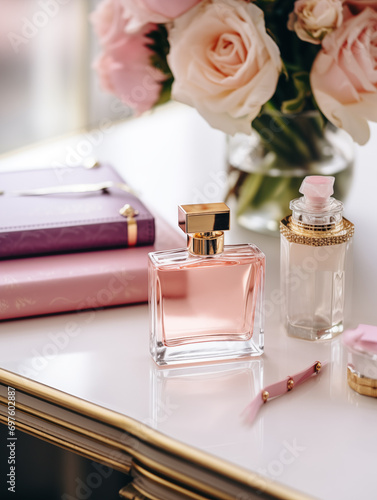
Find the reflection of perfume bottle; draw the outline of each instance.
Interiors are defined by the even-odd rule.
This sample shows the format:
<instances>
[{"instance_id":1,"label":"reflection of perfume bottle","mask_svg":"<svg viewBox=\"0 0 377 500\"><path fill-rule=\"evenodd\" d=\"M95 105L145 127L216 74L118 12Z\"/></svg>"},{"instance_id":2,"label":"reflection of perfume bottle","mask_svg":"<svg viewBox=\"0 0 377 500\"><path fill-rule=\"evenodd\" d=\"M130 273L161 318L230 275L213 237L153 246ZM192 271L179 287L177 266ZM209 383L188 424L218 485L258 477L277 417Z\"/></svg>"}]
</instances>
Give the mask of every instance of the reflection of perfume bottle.
<instances>
[{"instance_id":1,"label":"reflection of perfume bottle","mask_svg":"<svg viewBox=\"0 0 377 500\"><path fill-rule=\"evenodd\" d=\"M282 289L285 302L283 308L284 322L289 335L309 340L328 339L343 331L345 287L349 280L348 259L349 261L349 248L354 230L354 225L342 217L343 204L330 196L333 192L334 177L310 176L305 178L300 188L303 197L291 201L292 214L281 221L281 275Z\"/></svg>"},{"instance_id":2,"label":"reflection of perfume bottle","mask_svg":"<svg viewBox=\"0 0 377 500\"><path fill-rule=\"evenodd\" d=\"M161 369L153 363L151 369L150 418L147 424L160 431L172 435L177 439L182 439L209 452L216 448L218 454L230 458L239 455L239 448L243 442L246 447L244 429L239 425L242 420L244 408L263 388L263 360L258 358L233 361L185 366L173 366ZM248 461L254 455L256 460L260 459L259 452L262 446L263 419L259 419L252 428L248 427L247 432L248 444L255 453L248 452ZM214 432L214 421L219 432ZM220 430L226 429L225 433Z\"/></svg>"},{"instance_id":3,"label":"reflection of perfume bottle","mask_svg":"<svg viewBox=\"0 0 377 500\"><path fill-rule=\"evenodd\" d=\"M229 208L223 203L184 205L179 207L179 225L184 232L188 234L188 248L168 251L149 253L149 296L151 337L150 342L151 353L157 364L162 365L198 361L233 358L262 354L264 345L263 324L263 299L265 268L265 255L252 244L224 246L224 230L229 229Z\"/></svg>"}]
</instances>

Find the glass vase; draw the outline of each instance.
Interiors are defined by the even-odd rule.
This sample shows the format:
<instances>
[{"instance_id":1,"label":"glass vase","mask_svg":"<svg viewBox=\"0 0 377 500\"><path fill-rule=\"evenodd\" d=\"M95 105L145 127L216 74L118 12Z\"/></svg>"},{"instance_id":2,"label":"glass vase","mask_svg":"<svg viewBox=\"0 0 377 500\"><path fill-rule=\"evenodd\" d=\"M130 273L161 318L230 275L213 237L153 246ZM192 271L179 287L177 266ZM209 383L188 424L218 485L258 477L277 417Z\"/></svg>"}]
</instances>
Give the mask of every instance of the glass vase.
<instances>
[{"instance_id":1,"label":"glass vase","mask_svg":"<svg viewBox=\"0 0 377 500\"><path fill-rule=\"evenodd\" d=\"M324 121L319 112L314 111L292 115L284 115L278 112L261 115L253 121L253 130L251 135L239 134L228 138L228 165L229 189L226 199L234 198L236 202L237 221L242 226L258 232L279 235L279 225L282 218L289 214L289 201L300 196L299 188L304 177L308 175L330 175L335 177L335 199L344 200L351 185L354 161L354 150L352 138L345 132Z\"/></svg>"}]
</instances>

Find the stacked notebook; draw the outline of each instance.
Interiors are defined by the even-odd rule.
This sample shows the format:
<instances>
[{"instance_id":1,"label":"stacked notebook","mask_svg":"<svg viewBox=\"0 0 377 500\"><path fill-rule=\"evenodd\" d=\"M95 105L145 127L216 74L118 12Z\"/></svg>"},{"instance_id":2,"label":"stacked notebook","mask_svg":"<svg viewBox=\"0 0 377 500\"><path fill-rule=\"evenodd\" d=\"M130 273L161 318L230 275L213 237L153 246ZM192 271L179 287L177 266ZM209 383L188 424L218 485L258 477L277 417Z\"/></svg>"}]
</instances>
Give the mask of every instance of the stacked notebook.
<instances>
[{"instance_id":1,"label":"stacked notebook","mask_svg":"<svg viewBox=\"0 0 377 500\"><path fill-rule=\"evenodd\" d=\"M88 170L82 167L1 173L0 178L0 215L0 319L6 319L68 311L77 311L146 301L148 293L147 256L150 251L181 247L185 244L183 238L162 220L155 218L110 165L101 165L97 168Z\"/></svg>"}]
</instances>

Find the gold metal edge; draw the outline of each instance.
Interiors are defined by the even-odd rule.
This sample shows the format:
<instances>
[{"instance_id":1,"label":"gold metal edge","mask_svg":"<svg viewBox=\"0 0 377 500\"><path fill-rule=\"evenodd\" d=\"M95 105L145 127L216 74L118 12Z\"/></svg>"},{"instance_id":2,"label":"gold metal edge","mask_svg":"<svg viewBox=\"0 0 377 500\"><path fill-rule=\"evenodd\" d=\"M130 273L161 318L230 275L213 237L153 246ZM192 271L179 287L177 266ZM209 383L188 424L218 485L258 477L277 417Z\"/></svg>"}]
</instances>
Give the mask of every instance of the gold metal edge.
<instances>
[{"instance_id":1,"label":"gold metal edge","mask_svg":"<svg viewBox=\"0 0 377 500\"><path fill-rule=\"evenodd\" d=\"M154 494L146 493L142 488L136 487L133 483L131 484L126 486L119 491L119 495L121 498L125 498L128 500L161 500L161 498L159 498L153 495ZM141 496L138 495L140 494Z\"/></svg>"},{"instance_id":2,"label":"gold metal edge","mask_svg":"<svg viewBox=\"0 0 377 500\"><path fill-rule=\"evenodd\" d=\"M126 466L118 461L108 459L106 456L88 450L82 447L73 444L61 438L57 438L30 425L16 421L16 428L36 437L40 437L44 440L52 444L56 444L65 449L76 453L83 457L92 459L109 466L121 472L129 474L131 468ZM56 424L62 427L71 429L78 435L82 434L89 437L93 437L96 441L110 445L127 452L127 447L113 440L101 436L97 436L92 432L80 427L65 422L54 417L48 416L36 410L29 408L17 402L16 411L26 414L29 413L40 418ZM184 483L188 479L185 475L177 472L173 472L168 468L151 459L150 459L139 453L129 449L130 455L136 458L140 463L144 463L167 476L173 476L173 480L178 480ZM191 496L194 500L204 500L207 498L184 489L148 471L139 464L133 462L133 467L150 478L156 478L154 481L166 486L175 491L186 492L187 496ZM222 500L233 500L229 495L224 495L221 491L205 486L201 483L190 478L190 484L211 494ZM5 416L0 415L0 421L7 424L7 420ZM6 399L0 396L0 403L6 403Z\"/></svg>"},{"instance_id":3,"label":"gold metal edge","mask_svg":"<svg viewBox=\"0 0 377 500\"><path fill-rule=\"evenodd\" d=\"M280 221L280 232L289 242L312 246L328 246L341 244L350 240L354 234L354 224L344 218L343 219L344 230L340 233L332 231L318 232L306 230L304 229L299 232L293 231L290 227L291 214Z\"/></svg>"},{"instance_id":4,"label":"gold metal edge","mask_svg":"<svg viewBox=\"0 0 377 500\"><path fill-rule=\"evenodd\" d=\"M131 455L135 453L133 449L110 438L97 434L82 427L65 421L56 417L51 416L38 410L29 407L18 402L16 402L16 412L22 411L20 412L27 415L29 414L39 418L40 420L55 424L61 428L68 429L78 435L83 435L99 443L104 444L125 452ZM0 395L0 402L7 406L7 400ZM29 428L33 428L31 424ZM28 424L22 424L26 426Z\"/></svg>"},{"instance_id":5,"label":"gold metal edge","mask_svg":"<svg viewBox=\"0 0 377 500\"><path fill-rule=\"evenodd\" d=\"M59 427L69 429L78 435L83 435L90 438L99 443L114 447L120 451L124 451L132 457L134 457L141 463L138 464L134 462L134 467L139 470L146 471L140 464L153 469L167 476L172 476L174 480L184 483L187 477L183 474L176 471L172 472L169 468L153 460L148 458L140 453L114 440L97 434L84 428L57 418L51 416L29 407L17 401L16 406L16 411L26 415L29 414L39 418L43 421L46 421L58 425ZM196 488L204 491L225 500L233 500L227 495L223 495L221 491L208 487L202 483L190 478L190 483ZM28 429L30 434L35 434L35 429L32 425L23 424L17 421L16 427L23 426L23 430ZM87 455L91 458L97 457L102 457L101 461L107 460L106 456L93 453L87 451ZM39 431L43 435L45 440L51 442L50 433ZM7 404L7 400L0 395L0 403ZM71 446L68 441L63 441L68 444L66 448L75 449L74 445ZM119 462L118 470L122 468L121 472L124 472L123 465ZM148 474L152 475L152 473L148 471ZM197 497L201 499L205 497ZM113 464L118 462L113 461Z\"/></svg>"},{"instance_id":6,"label":"gold metal edge","mask_svg":"<svg viewBox=\"0 0 377 500\"><path fill-rule=\"evenodd\" d=\"M173 471L167 467L118 442L106 437L101 436L81 427L51 416L29 407L17 401L16 406L16 411L26 415L29 414L39 418L43 421L53 423L62 428L71 429L76 435L83 435L92 439L97 442L111 446L119 450L124 451L132 457L136 458L140 463L159 472L166 476L183 483L187 482L187 476L176 471ZM223 494L220 490L209 487L203 483L194 480L190 477L190 482L194 487L224 500L232 500L232 497ZM108 461L105 455L101 455L86 451L86 457L99 459L102 463L106 461L105 465L109 465ZM22 425L23 429L30 434L35 435L35 429L33 426L16 422L17 428ZM40 431L44 437L44 439L50 442L55 442L50 438L51 434ZM63 448L77 451L76 448L67 441L63 442L68 444ZM0 396L0 402L6 406L7 400ZM118 463L121 465L116 469L124 472L124 464ZM136 463L134 462L136 468L142 470L146 470ZM117 462L113 461L112 465Z\"/></svg>"},{"instance_id":7,"label":"gold metal edge","mask_svg":"<svg viewBox=\"0 0 377 500\"><path fill-rule=\"evenodd\" d=\"M81 427L66 422L55 417L52 417L37 410L27 407L20 403L16 403L16 411L25 414L30 414L39 418L43 421L54 423L60 427L69 429L73 431L78 435L82 435L92 438L96 441L113 447L119 450L126 451L132 457L137 459L139 463L133 462L133 466L140 471L147 471L140 464L144 465L151 468L160 473L175 480L183 483L187 482L188 477L161 464L152 459L150 459L134 450L111 439L96 434ZM110 460L104 455L98 454L73 444L60 438L56 438L49 433L41 431L30 425L16 421L16 428L21 429L31 435L41 437L45 440L53 444L57 444L63 448L76 453L87 458L93 459L110 466L122 472L129 473L130 467L126 468L120 461ZM198 481L189 478L191 483L194 487L203 491L222 500L232 500L231 496L223 494L220 490L218 490ZM165 483L170 485L174 489L175 484L161 478L161 485L165 480ZM6 399L0 396L0 403L6 404ZM0 421L7 422L6 418L0 415ZM198 496L191 496L200 500L206 497ZM149 474L159 478L148 471Z\"/></svg>"},{"instance_id":8,"label":"gold metal edge","mask_svg":"<svg viewBox=\"0 0 377 500\"><path fill-rule=\"evenodd\" d=\"M347 370L347 380L350 387L355 391L362 395L373 397L377 398L377 380L365 377L358 376L348 365Z\"/></svg>"},{"instance_id":9,"label":"gold metal edge","mask_svg":"<svg viewBox=\"0 0 377 500\"><path fill-rule=\"evenodd\" d=\"M16 411L27 415L29 414L39 418L40 420L55 424L61 428L69 429L79 436L83 435L99 443L111 446L116 449L127 453L132 457L136 458L139 462L167 476L172 476L171 469L145 456L129 447L110 438L102 436L77 425L65 421L56 417L51 416L38 410L29 407L16 401ZM24 429L28 429L30 434L35 434L34 430L38 430L32 426L24 423L16 422L17 426L22 425ZM185 483L186 476L174 471L173 478ZM190 478L190 483L195 484L198 489L203 489L203 484ZM6 398L0 396L0 402L6 406L7 402ZM214 489L204 488L208 491L216 492L217 497L221 492ZM51 435L46 432L42 435L47 439ZM143 470L140 465L135 464L135 466ZM104 454L102 460L107 460ZM89 458L94 458L91 454ZM119 465L123 468L123 463ZM227 495L224 499L229 499ZM97 457L101 456L97 453ZM87 453L90 454L89 450ZM66 442L70 444L67 440Z\"/></svg>"},{"instance_id":10,"label":"gold metal edge","mask_svg":"<svg viewBox=\"0 0 377 500\"><path fill-rule=\"evenodd\" d=\"M120 463L119 461L115 461L95 452L86 450L87 449L71 443L61 438L56 437L25 424L16 421L15 423L16 429L22 430L28 434L42 439L47 442L58 446L64 449L75 453L85 458L88 458L96 461L104 465L108 465L110 467L128 475L130 472L130 467ZM0 421L6 425L8 424L7 417L0 415Z\"/></svg>"},{"instance_id":11,"label":"gold metal edge","mask_svg":"<svg viewBox=\"0 0 377 500\"><path fill-rule=\"evenodd\" d=\"M198 494L183 487L177 484L171 482L161 477L142 467L138 464L134 463L133 468L142 476L160 485L177 493L186 495L194 500L208 500L208 497ZM215 496L216 498L220 498L217 493L211 493L211 496ZM133 482L133 485L137 490L138 484ZM226 498L230 500L234 500L232 497L228 496ZM210 488L207 490L210 491Z\"/></svg>"},{"instance_id":12,"label":"gold metal edge","mask_svg":"<svg viewBox=\"0 0 377 500\"><path fill-rule=\"evenodd\" d=\"M136 462L133 462L133 466L137 471L147 472L151 475L156 475L148 469L156 470L156 465L159 473L166 477L170 478L179 483L183 484L187 483L187 476L177 471L173 471L167 467L157 463L153 460L144 456L142 457L138 457ZM220 500L233 500L233 497L228 494L222 492L217 488L210 486L192 478L190 478L190 486ZM169 484L173 484L166 480L165 480Z\"/></svg>"},{"instance_id":13,"label":"gold metal edge","mask_svg":"<svg viewBox=\"0 0 377 500\"><path fill-rule=\"evenodd\" d=\"M68 409L124 431L124 430L155 447L159 448L170 454L184 459L191 463L220 475L231 480L260 491L260 483L261 479L259 475L209 454L173 439L125 415L120 414L89 402L0 368L0 383L10 386L16 389L46 400L64 408ZM307 495L277 483L267 478L263 478L264 488L264 494L283 500L306 500L311 499Z\"/></svg>"}]
</instances>

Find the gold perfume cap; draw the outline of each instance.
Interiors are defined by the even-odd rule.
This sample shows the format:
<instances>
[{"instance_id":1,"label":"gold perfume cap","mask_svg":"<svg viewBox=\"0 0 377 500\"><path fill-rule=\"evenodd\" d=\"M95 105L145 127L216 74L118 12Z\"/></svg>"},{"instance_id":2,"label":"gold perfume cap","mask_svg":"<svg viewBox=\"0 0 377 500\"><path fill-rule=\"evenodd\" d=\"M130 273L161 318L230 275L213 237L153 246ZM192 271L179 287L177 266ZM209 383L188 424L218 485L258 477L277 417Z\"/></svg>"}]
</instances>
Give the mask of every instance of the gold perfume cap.
<instances>
[{"instance_id":1,"label":"gold perfume cap","mask_svg":"<svg viewBox=\"0 0 377 500\"><path fill-rule=\"evenodd\" d=\"M222 231L229 230L230 226L230 208L224 203L209 203L207 204L200 204L182 205L178 207L178 223L180 228L187 234L201 232Z\"/></svg>"},{"instance_id":2,"label":"gold perfume cap","mask_svg":"<svg viewBox=\"0 0 377 500\"><path fill-rule=\"evenodd\" d=\"M200 204L182 205L178 207L178 222L179 226L188 236L188 250L192 253L198 255L215 255L221 253L224 247L224 231L230 229L230 208L224 203L209 203L207 204Z\"/></svg>"}]
</instances>

